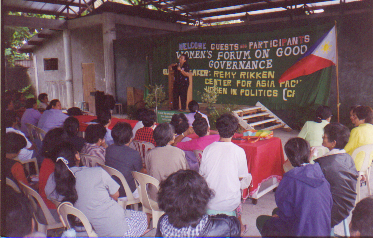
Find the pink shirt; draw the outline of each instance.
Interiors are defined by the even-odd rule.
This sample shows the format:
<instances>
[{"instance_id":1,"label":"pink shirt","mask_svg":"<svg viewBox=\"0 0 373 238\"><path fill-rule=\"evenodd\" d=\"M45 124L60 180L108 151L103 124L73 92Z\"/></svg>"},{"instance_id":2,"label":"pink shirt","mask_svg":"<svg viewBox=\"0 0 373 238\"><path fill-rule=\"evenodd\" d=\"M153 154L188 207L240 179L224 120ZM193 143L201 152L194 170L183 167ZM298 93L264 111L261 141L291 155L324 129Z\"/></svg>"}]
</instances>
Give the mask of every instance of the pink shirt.
<instances>
[{"instance_id":1,"label":"pink shirt","mask_svg":"<svg viewBox=\"0 0 373 238\"><path fill-rule=\"evenodd\" d=\"M209 145L214 142L219 141L220 137L219 135L209 135L201 137L185 142L180 142L175 146L185 151L202 150L203 150Z\"/></svg>"}]
</instances>

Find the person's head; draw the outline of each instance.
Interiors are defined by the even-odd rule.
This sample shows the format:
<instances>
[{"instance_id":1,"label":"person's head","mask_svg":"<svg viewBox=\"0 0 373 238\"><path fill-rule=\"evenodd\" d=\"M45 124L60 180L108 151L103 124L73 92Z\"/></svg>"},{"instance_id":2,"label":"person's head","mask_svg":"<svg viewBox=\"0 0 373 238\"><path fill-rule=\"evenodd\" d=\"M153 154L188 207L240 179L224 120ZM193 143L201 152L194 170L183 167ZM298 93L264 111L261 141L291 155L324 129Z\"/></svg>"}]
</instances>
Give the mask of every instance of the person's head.
<instances>
[{"instance_id":1,"label":"person's head","mask_svg":"<svg viewBox=\"0 0 373 238\"><path fill-rule=\"evenodd\" d=\"M5 101L6 110L12 110L16 109L14 107L14 102L12 98L6 98Z\"/></svg>"},{"instance_id":2,"label":"person's head","mask_svg":"<svg viewBox=\"0 0 373 238\"><path fill-rule=\"evenodd\" d=\"M371 196L363 199L356 205L354 210L352 212L352 216L351 220L350 227L351 236L373 237L373 197Z\"/></svg>"},{"instance_id":3,"label":"person's head","mask_svg":"<svg viewBox=\"0 0 373 238\"><path fill-rule=\"evenodd\" d=\"M188 55L184 54L181 54L179 58L179 62L181 66L182 65L186 62L187 62L189 58L188 59Z\"/></svg>"},{"instance_id":4,"label":"person's head","mask_svg":"<svg viewBox=\"0 0 373 238\"><path fill-rule=\"evenodd\" d=\"M40 102L47 104L48 102L48 94L44 93L40 93L42 94L39 94L38 99Z\"/></svg>"},{"instance_id":5,"label":"person's head","mask_svg":"<svg viewBox=\"0 0 373 238\"><path fill-rule=\"evenodd\" d=\"M17 133L13 132L7 132L4 139L5 139L4 147L5 147L6 158L11 159L15 158L19 153L21 149L26 147L27 143L26 139L21 135Z\"/></svg>"},{"instance_id":6,"label":"person's head","mask_svg":"<svg viewBox=\"0 0 373 238\"><path fill-rule=\"evenodd\" d=\"M30 108L37 109L37 102L35 98L29 98L28 100L27 98L25 105L26 103L26 108L28 109Z\"/></svg>"},{"instance_id":7,"label":"person's head","mask_svg":"<svg viewBox=\"0 0 373 238\"><path fill-rule=\"evenodd\" d=\"M80 160L79 154L73 145L68 142L62 142L59 146L55 148L54 153L53 151L54 156L53 160L57 162L55 164L54 177L56 185L56 192L60 195L64 196L63 201L68 201L74 204L78 197L75 187L76 181L75 177L73 173L70 168L78 165Z\"/></svg>"},{"instance_id":8,"label":"person's head","mask_svg":"<svg viewBox=\"0 0 373 238\"><path fill-rule=\"evenodd\" d=\"M191 170L180 170L172 174L160 184L160 188L158 194L158 202L160 209L162 209L168 217L169 222L176 228L188 227L190 226L194 227L198 224L201 217L206 214L208 201L214 196L213 191L209 188L207 183L203 177L198 172Z\"/></svg>"},{"instance_id":9,"label":"person's head","mask_svg":"<svg viewBox=\"0 0 373 238\"><path fill-rule=\"evenodd\" d=\"M177 134L179 135L185 132L189 127L188 119L186 118L185 114L181 113L179 114L175 114L172 116L170 124L173 126L176 133Z\"/></svg>"},{"instance_id":10,"label":"person's head","mask_svg":"<svg viewBox=\"0 0 373 238\"><path fill-rule=\"evenodd\" d=\"M143 118L146 117L146 112L149 110L145 108L141 108L139 109L138 109L136 113L137 113L136 117L138 121L143 121Z\"/></svg>"},{"instance_id":11,"label":"person's head","mask_svg":"<svg viewBox=\"0 0 373 238\"><path fill-rule=\"evenodd\" d=\"M57 99L53 99L49 104L46 109L46 110L53 109L61 110L62 108L60 101Z\"/></svg>"},{"instance_id":12,"label":"person's head","mask_svg":"<svg viewBox=\"0 0 373 238\"><path fill-rule=\"evenodd\" d=\"M188 109L189 109L191 113L194 113L198 111L199 109L199 105L197 101L193 100L189 102L188 105Z\"/></svg>"},{"instance_id":13,"label":"person's head","mask_svg":"<svg viewBox=\"0 0 373 238\"><path fill-rule=\"evenodd\" d=\"M44 158L48 158L53 160L54 156L53 152L57 146L58 147L65 139L65 130L62 128L56 128L49 130L46 134L43 140L42 145L41 153Z\"/></svg>"},{"instance_id":14,"label":"person's head","mask_svg":"<svg viewBox=\"0 0 373 238\"><path fill-rule=\"evenodd\" d=\"M225 113L217 119L216 123L216 127L219 133L220 137L225 138L229 138L233 137L234 133L237 131L238 127L238 119L233 115L229 113Z\"/></svg>"},{"instance_id":15,"label":"person's head","mask_svg":"<svg viewBox=\"0 0 373 238\"><path fill-rule=\"evenodd\" d=\"M322 145L330 150L335 149L343 149L349 141L350 131L347 127L339 123L330 123L324 127L324 132L323 141Z\"/></svg>"},{"instance_id":16,"label":"person's head","mask_svg":"<svg viewBox=\"0 0 373 238\"><path fill-rule=\"evenodd\" d=\"M373 117L373 113L372 109L368 106L357 106L353 111L353 113L356 117L353 123L355 126L359 126L361 124L368 123L372 123Z\"/></svg>"},{"instance_id":17,"label":"person's head","mask_svg":"<svg viewBox=\"0 0 373 238\"><path fill-rule=\"evenodd\" d=\"M320 123L323 121L321 120L326 120L330 122L332 116L332 112L330 108L327 106L319 106L316 111L315 118L315 122Z\"/></svg>"},{"instance_id":18,"label":"person's head","mask_svg":"<svg viewBox=\"0 0 373 238\"><path fill-rule=\"evenodd\" d=\"M70 116L78 116L83 115L83 114L80 108L76 107L72 107L67 110L67 114Z\"/></svg>"},{"instance_id":19,"label":"person's head","mask_svg":"<svg viewBox=\"0 0 373 238\"><path fill-rule=\"evenodd\" d=\"M155 112L151 110L147 110L142 121L144 126L145 127L149 127L153 126L156 121L156 116Z\"/></svg>"},{"instance_id":20,"label":"person's head","mask_svg":"<svg viewBox=\"0 0 373 238\"><path fill-rule=\"evenodd\" d=\"M85 133L85 138L87 142L93 144L97 143L101 144L105 141L104 138L107 132L105 127L103 125L99 124L95 124L93 125L89 125L86 130Z\"/></svg>"},{"instance_id":21,"label":"person's head","mask_svg":"<svg viewBox=\"0 0 373 238\"><path fill-rule=\"evenodd\" d=\"M153 133L153 137L158 147L166 146L168 144L173 142L174 140L174 130L172 126L168 123L166 122L158 125L155 129Z\"/></svg>"},{"instance_id":22,"label":"person's head","mask_svg":"<svg viewBox=\"0 0 373 238\"><path fill-rule=\"evenodd\" d=\"M100 112L97 116L97 122L104 126L108 126L110 124L111 120L111 113L109 112L104 111Z\"/></svg>"},{"instance_id":23,"label":"person's head","mask_svg":"<svg viewBox=\"0 0 373 238\"><path fill-rule=\"evenodd\" d=\"M66 133L69 137L73 137L77 136L79 129L79 120L77 118L70 116L65 121L64 120L63 127Z\"/></svg>"},{"instance_id":24,"label":"person's head","mask_svg":"<svg viewBox=\"0 0 373 238\"><path fill-rule=\"evenodd\" d=\"M353 105L355 106L351 106L349 112L349 117L352 123L354 124L354 120L356 119L356 115L354 113L354 109L360 106L361 105Z\"/></svg>"},{"instance_id":25,"label":"person's head","mask_svg":"<svg viewBox=\"0 0 373 238\"><path fill-rule=\"evenodd\" d=\"M18 193L8 185L5 188L5 193L4 195L5 201L1 201L6 204L5 209L5 219L4 236L9 237L25 237L31 234L34 230L33 214L33 210L29 200L23 193Z\"/></svg>"},{"instance_id":26,"label":"person's head","mask_svg":"<svg viewBox=\"0 0 373 238\"><path fill-rule=\"evenodd\" d=\"M17 115L15 111L7 111L6 110L5 115L3 122L5 126L5 128L14 127L17 123L18 119L17 121Z\"/></svg>"},{"instance_id":27,"label":"person's head","mask_svg":"<svg viewBox=\"0 0 373 238\"><path fill-rule=\"evenodd\" d=\"M200 113L196 113L195 115L195 119L192 125L195 133L200 137L201 137L205 136L208 132L208 124L206 120Z\"/></svg>"},{"instance_id":28,"label":"person's head","mask_svg":"<svg viewBox=\"0 0 373 238\"><path fill-rule=\"evenodd\" d=\"M121 146L127 144L131 141L133 135L132 128L130 124L125 122L118 122L112 129L111 134L113 138L115 146L116 145Z\"/></svg>"},{"instance_id":29,"label":"person's head","mask_svg":"<svg viewBox=\"0 0 373 238\"><path fill-rule=\"evenodd\" d=\"M309 163L310 151L310 147L309 143L305 140L301 138L297 137L296 137L288 140L288 141L285 145L284 149L287 156L293 167L299 167L304 163Z\"/></svg>"}]
</instances>

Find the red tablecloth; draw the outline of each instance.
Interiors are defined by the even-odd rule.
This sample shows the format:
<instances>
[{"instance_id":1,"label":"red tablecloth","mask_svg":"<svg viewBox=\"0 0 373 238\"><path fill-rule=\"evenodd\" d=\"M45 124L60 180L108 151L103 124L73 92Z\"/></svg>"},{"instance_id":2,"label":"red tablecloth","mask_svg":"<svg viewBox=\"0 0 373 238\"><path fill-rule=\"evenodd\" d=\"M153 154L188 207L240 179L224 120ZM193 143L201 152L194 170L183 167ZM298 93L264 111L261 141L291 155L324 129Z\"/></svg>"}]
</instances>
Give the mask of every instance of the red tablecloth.
<instances>
[{"instance_id":1,"label":"red tablecloth","mask_svg":"<svg viewBox=\"0 0 373 238\"><path fill-rule=\"evenodd\" d=\"M263 182L276 176L279 182L282 179L283 173L284 156L282 148L282 144L280 138L274 137L267 140L262 140L254 143L244 142L240 142L236 140L231 141L236 144L245 150L246 155L247 159L248 170L252 177L252 184L249 189L250 192L244 191L243 198L245 199L257 192L260 185Z\"/></svg>"},{"instance_id":2,"label":"red tablecloth","mask_svg":"<svg viewBox=\"0 0 373 238\"><path fill-rule=\"evenodd\" d=\"M79 122L80 126L79 131L85 131L88 125L86 123L98 118L95 116L85 115L82 115L78 116L73 116L79 120ZM119 122L126 122L130 124L132 128L135 126L138 121L136 120L121 119L114 117L112 117L111 122L110 126L109 124L109 129L112 129L118 121Z\"/></svg>"}]
</instances>

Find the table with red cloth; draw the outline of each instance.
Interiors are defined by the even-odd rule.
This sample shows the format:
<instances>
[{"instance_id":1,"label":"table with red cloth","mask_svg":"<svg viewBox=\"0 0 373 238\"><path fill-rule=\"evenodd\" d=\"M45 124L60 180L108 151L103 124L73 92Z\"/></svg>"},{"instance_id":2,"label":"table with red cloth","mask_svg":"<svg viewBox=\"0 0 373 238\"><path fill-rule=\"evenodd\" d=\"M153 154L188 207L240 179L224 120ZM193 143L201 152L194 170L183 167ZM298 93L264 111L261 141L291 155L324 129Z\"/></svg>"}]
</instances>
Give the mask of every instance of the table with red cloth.
<instances>
[{"instance_id":1,"label":"table with red cloth","mask_svg":"<svg viewBox=\"0 0 373 238\"><path fill-rule=\"evenodd\" d=\"M79 131L84 132L88 126L88 124L87 123L92 121L93 120L98 118L96 116L86 115L80 115L78 116L73 116L79 120ZM115 126L117 122L126 122L130 124L132 128L135 126L138 121L136 120L122 119L114 117L111 118L111 123L108 128L111 129Z\"/></svg>"}]
</instances>

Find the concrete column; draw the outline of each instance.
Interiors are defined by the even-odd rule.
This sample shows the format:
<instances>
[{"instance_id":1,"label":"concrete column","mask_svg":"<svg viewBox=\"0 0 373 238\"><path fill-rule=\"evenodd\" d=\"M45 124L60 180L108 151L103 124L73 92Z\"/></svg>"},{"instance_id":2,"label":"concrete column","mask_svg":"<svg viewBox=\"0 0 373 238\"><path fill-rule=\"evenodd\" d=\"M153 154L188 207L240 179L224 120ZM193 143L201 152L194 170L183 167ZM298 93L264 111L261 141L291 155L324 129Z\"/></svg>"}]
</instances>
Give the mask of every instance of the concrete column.
<instances>
[{"instance_id":1,"label":"concrete column","mask_svg":"<svg viewBox=\"0 0 373 238\"><path fill-rule=\"evenodd\" d=\"M66 74L65 78L66 88L66 97L67 105L62 105L68 108L75 106L74 105L73 82L72 65L71 41L70 30L66 29L63 32L64 53L65 57L65 68Z\"/></svg>"},{"instance_id":2,"label":"concrete column","mask_svg":"<svg viewBox=\"0 0 373 238\"><path fill-rule=\"evenodd\" d=\"M103 27L103 41L104 57L105 79L106 89L105 93L108 94L113 95L115 99L116 97L115 82L114 61L113 42L116 38L116 34L115 19L109 14L105 14L104 12L104 19L102 27Z\"/></svg>"}]
</instances>

